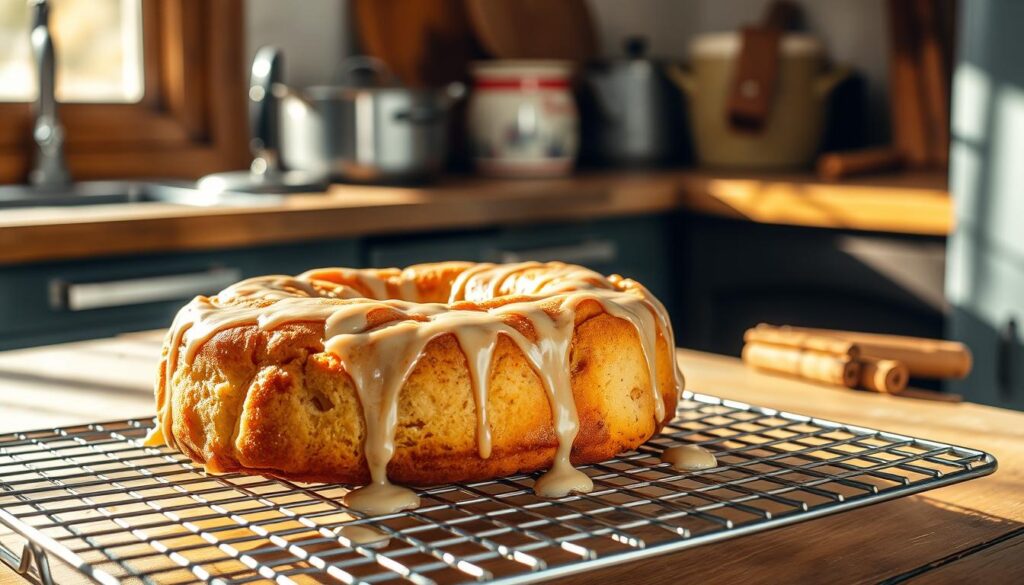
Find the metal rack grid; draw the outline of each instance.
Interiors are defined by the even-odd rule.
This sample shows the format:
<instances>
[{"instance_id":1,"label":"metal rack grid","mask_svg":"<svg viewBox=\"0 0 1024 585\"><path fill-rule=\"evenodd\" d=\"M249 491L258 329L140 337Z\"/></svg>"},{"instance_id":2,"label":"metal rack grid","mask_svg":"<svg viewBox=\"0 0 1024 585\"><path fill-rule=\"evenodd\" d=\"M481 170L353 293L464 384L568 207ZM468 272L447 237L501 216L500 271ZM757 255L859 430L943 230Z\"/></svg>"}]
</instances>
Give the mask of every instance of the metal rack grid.
<instances>
[{"instance_id":1,"label":"metal rack grid","mask_svg":"<svg viewBox=\"0 0 1024 585\"><path fill-rule=\"evenodd\" d=\"M0 435L0 558L35 583L60 582L56 572L76 570L101 583L397 582L440 583L494 580L505 583L531 582L752 533L989 474L997 467L993 457L981 451L773 410L687 392L672 425L638 450L583 469L594 479L594 492L550 501L532 494L533 474L463 485L451 485L421 490L422 506L413 511L366 519L339 503L347 488L333 484L305 484L245 475L208 476L177 451L142 447L138 442L154 422L134 420ZM721 464L716 469L679 473L659 461L660 451L679 442L696 442L713 451ZM386 545L356 546L335 531L342 525L372 526L390 537Z\"/></svg>"}]
</instances>

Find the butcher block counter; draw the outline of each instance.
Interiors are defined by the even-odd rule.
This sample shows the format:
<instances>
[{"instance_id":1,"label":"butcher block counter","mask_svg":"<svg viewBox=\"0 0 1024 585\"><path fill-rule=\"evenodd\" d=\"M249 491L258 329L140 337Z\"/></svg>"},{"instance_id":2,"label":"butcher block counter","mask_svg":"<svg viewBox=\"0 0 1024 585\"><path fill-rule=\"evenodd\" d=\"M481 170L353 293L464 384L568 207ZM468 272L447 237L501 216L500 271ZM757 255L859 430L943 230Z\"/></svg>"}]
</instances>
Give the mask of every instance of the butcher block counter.
<instances>
[{"instance_id":1,"label":"butcher block counter","mask_svg":"<svg viewBox=\"0 0 1024 585\"><path fill-rule=\"evenodd\" d=\"M848 582L925 583L1024 583L1024 414L974 404L915 400L824 387L750 371L735 359L680 349L679 358L689 388L730 399L986 450L1000 461L995 475L765 532L566 578L564 583L675 583L698 582L735 583L844 583ZM152 411L150 392L162 335L156 332L123 335L115 338L0 353L0 433L70 424L150 415ZM23 582L12 570L1 568L0 585ZM81 576L58 573L60 584L86 582Z\"/></svg>"},{"instance_id":2,"label":"butcher block counter","mask_svg":"<svg viewBox=\"0 0 1024 585\"><path fill-rule=\"evenodd\" d=\"M324 239L456 229L661 213L678 210L759 223L936 236L946 236L953 226L953 212L943 174L920 172L859 178L831 184L805 174L751 176L687 170L647 172L585 172L569 178L540 180L497 180L472 177L447 177L437 184L419 187L388 187L333 185L326 194L300 194L267 199L266 203L209 207L155 203L119 204L1 210L0 215L0 265L157 252L172 252L245 247Z\"/></svg>"}]
</instances>

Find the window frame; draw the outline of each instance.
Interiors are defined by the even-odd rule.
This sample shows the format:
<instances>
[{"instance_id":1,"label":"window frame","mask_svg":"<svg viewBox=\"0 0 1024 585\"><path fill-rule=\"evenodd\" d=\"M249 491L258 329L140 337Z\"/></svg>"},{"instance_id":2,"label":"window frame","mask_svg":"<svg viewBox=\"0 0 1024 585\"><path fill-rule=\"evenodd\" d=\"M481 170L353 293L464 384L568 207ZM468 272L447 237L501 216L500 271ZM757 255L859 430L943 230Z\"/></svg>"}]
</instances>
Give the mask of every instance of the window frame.
<instances>
[{"instance_id":1,"label":"window frame","mask_svg":"<svg viewBox=\"0 0 1024 585\"><path fill-rule=\"evenodd\" d=\"M247 167L249 161L246 120L246 84L243 61L243 0L141 0L144 77L144 96L139 102L126 104L98 103L61 103L58 110L65 132L65 154L74 179L158 177L193 179L211 172ZM0 103L0 184L25 182L35 150L31 137L32 103Z\"/></svg>"}]
</instances>

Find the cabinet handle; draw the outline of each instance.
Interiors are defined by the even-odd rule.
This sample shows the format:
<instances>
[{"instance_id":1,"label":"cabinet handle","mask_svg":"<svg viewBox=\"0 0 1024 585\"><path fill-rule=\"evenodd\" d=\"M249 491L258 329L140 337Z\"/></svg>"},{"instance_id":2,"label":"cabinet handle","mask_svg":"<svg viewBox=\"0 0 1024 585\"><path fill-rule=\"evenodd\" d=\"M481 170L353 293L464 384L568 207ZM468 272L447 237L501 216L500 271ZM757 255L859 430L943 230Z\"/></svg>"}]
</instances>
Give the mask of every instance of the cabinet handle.
<instances>
[{"instance_id":1,"label":"cabinet handle","mask_svg":"<svg viewBox=\"0 0 1024 585\"><path fill-rule=\"evenodd\" d=\"M608 240L589 240L574 244L517 250L496 250L493 255L501 262L507 262L538 261L542 262L557 261L580 264L590 264L614 262L618 257L618 247L615 241Z\"/></svg>"},{"instance_id":2,"label":"cabinet handle","mask_svg":"<svg viewBox=\"0 0 1024 585\"><path fill-rule=\"evenodd\" d=\"M188 299L197 295L215 293L241 279L242 271L237 268L216 267L205 271L106 281L76 283L55 279L50 281L50 304L52 309L78 311L134 305L155 302Z\"/></svg>"},{"instance_id":3,"label":"cabinet handle","mask_svg":"<svg viewBox=\"0 0 1024 585\"><path fill-rule=\"evenodd\" d=\"M1015 318L1010 318L999 334L999 342L998 346L996 376L999 388L1000 397L1004 400L1011 400L1013 396L1014 382L1013 368L1014 356L1018 341L1018 326Z\"/></svg>"}]
</instances>

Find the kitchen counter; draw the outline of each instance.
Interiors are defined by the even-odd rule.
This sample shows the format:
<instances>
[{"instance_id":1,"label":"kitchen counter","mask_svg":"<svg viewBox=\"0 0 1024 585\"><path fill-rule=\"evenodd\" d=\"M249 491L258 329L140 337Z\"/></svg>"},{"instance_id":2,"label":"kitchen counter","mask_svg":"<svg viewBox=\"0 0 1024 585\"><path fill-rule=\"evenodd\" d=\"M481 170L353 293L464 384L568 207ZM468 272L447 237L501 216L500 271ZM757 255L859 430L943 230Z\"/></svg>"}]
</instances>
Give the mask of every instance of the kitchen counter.
<instances>
[{"instance_id":1,"label":"kitchen counter","mask_svg":"<svg viewBox=\"0 0 1024 585\"><path fill-rule=\"evenodd\" d=\"M943 175L932 173L904 173L863 178L839 183L824 183L808 175L728 175L689 170L641 172L592 172L561 179L535 180L491 180L475 177L450 177L435 185L420 187L385 187L335 185L325 194L296 194L263 205L199 207L159 203L119 204L55 208L8 209L0 211L0 265L151 252L189 251L375 235L659 213L679 210L762 223L942 236L952 230L953 214Z\"/></svg>"},{"instance_id":2,"label":"kitchen counter","mask_svg":"<svg viewBox=\"0 0 1024 585\"><path fill-rule=\"evenodd\" d=\"M763 533L567 578L564 583L626 582L643 583L718 582L726 583L835 582L941 583L970 581L988 583L1024 582L1024 419L1024 414L968 403L931 402L829 388L748 370L737 359L683 350L678 354L690 388L732 399L987 450L999 460L1000 469L992 476ZM151 414L151 383L162 335L154 332L124 335L117 338L0 353L0 432ZM0 585L22 583L12 571L0 568ZM86 581L62 575L62 585Z\"/></svg>"}]
</instances>

